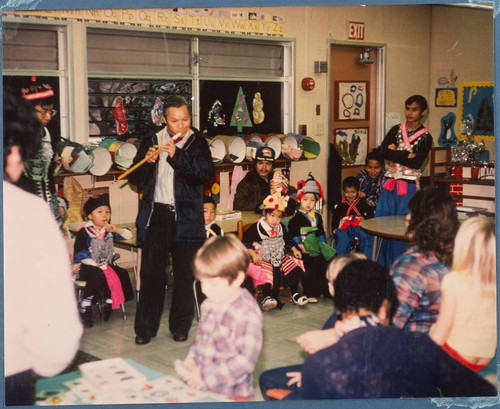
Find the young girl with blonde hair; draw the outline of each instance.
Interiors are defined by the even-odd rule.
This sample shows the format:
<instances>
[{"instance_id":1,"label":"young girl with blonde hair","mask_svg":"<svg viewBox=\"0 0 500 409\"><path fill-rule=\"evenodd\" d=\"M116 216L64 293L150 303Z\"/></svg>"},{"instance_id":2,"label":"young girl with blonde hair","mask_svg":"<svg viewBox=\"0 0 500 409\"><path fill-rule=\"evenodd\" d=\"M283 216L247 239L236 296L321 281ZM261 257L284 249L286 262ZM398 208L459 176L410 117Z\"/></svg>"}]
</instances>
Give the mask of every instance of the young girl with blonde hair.
<instances>
[{"instance_id":1,"label":"young girl with blonde hair","mask_svg":"<svg viewBox=\"0 0 500 409\"><path fill-rule=\"evenodd\" d=\"M465 221L460 228L455 239L451 271L443 279L441 287L442 293L442 298L438 320L430 332L430 337L453 357L474 371L478 371L486 367L494 356L497 347L496 328L496 264L495 221L491 218L474 217Z\"/></svg>"}]
</instances>

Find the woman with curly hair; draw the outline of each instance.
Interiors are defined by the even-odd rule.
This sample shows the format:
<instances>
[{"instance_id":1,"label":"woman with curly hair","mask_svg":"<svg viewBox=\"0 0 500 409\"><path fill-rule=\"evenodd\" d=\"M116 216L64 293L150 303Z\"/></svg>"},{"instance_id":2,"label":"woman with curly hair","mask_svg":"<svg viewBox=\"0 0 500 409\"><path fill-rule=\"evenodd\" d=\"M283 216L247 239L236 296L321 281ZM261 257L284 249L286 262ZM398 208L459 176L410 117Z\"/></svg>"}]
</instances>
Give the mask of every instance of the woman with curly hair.
<instances>
[{"instance_id":1,"label":"woman with curly hair","mask_svg":"<svg viewBox=\"0 0 500 409\"><path fill-rule=\"evenodd\" d=\"M419 332L428 332L438 318L441 300L441 281L444 275L449 271L452 259L454 241L459 225L457 215L456 204L452 196L447 192L429 186L416 192L410 200L408 205L410 213L406 216L407 224L407 233L410 238L410 245L407 251L397 258L390 271L397 289L399 304L392 323L398 327Z\"/></svg>"}]
</instances>

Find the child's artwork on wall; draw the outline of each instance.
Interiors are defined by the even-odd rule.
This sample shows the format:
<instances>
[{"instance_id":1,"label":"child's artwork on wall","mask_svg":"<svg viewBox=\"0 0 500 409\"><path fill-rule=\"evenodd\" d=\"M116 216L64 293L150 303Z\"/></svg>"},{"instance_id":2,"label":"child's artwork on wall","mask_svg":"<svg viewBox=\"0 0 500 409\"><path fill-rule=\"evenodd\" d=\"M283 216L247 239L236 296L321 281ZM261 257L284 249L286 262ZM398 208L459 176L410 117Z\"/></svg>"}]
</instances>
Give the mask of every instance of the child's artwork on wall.
<instances>
[{"instance_id":1,"label":"child's artwork on wall","mask_svg":"<svg viewBox=\"0 0 500 409\"><path fill-rule=\"evenodd\" d=\"M200 82L200 130L205 133L208 137L212 138L218 135L228 135L257 133L261 134L278 133L283 133L283 113L282 90L283 84L279 82L239 81L204 80Z\"/></svg>"},{"instance_id":2,"label":"child's artwork on wall","mask_svg":"<svg viewBox=\"0 0 500 409\"><path fill-rule=\"evenodd\" d=\"M231 125L236 127L238 133L242 133L244 127L252 127L252 124L250 120L248 109L245 99L245 95L243 92L242 87L240 87L237 95L235 103L231 120Z\"/></svg>"},{"instance_id":3,"label":"child's artwork on wall","mask_svg":"<svg viewBox=\"0 0 500 409\"><path fill-rule=\"evenodd\" d=\"M221 126L226 124L226 120L225 115L222 104L218 99L216 99L212 106L212 107L208 115L208 122L214 127L216 127Z\"/></svg>"},{"instance_id":4,"label":"child's artwork on wall","mask_svg":"<svg viewBox=\"0 0 500 409\"><path fill-rule=\"evenodd\" d=\"M369 97L368 93L369 81L363 81L349 82L343 81L335 81L335 101L337 101L337 107L335 110L335 121L369 120Z\"/></svg>"},{"instance_id":5,"label":"child's artwork on wall","mask_svg":"<svg viewBox=\"0 0 500 409\"><path fill-rule=\"evenodd\" d=\"M351 166L364 165L368 147L368 128L344 128L344 129L335 129L335 146L342 159L342 166Z\"/></svg>"},{"instance_id":6,"label":"child's artwork on wall","mask_svg":"<svg viewBox=\"0 0 500 409\"><path fill-rule=\"evenodd\" d=\"M131 138L140 138L151 132L157 132L163 125L162 116L162 100L170 95L183 95L189 102L192 94L191 81L183 80L154 80L150 79L138 80L108 79L90 78L88 82L89 130L89 143L96 144L107 138L114 138L118 140L125 141Z\"/></svg>"},{"instance_id":7,"label":"child's artwork on wall","mask_svg":"<svg viewBox=\"0 0 500 409\"><path fill-rule=\"evenodd\" d=\"M457 88L436 88L435 105L437 107L457 107Z\"/></svg>"},{"instance_id":8,"label":"child's artwork on wall","mask_svg":"<svg viewBox=\"0 0 500 409\"><path fill-rule=\"evenodd\" d=\"M469 114L472 118L474 139L479 140L494 140L493 92L494 92L493 82L466 82L460 84L459 93L459 115L458 122L460 125ZM459 138L465 139L466 137L459 128Z\"/></svg>"},{"instance_id":9,"label":"child's artwork on wall","mask_svg":"<svg viewBox=\"0 0 500 409\"><path fill-rule=\"evenodd\" d=\"M265 118L265 114L263 108L264 105L260 92L256 92L254 95L253 104L253 116L254 122L255 124L259 124L263 122Z\"/></svg>"},{"instance_id":10,"label":"child's artwork on wall","mask_svg":"<svg viewBox=\"0 0 500 409\"><path fill-rule=\"evenodd\" d=\"M445 147L449 146L453 146L457 144L457 137L455 131L456 116L453 112L449 112L448 114L442 117L441 122L441 132L438 141L439 145Z\"/></svg>"}]
</instances>

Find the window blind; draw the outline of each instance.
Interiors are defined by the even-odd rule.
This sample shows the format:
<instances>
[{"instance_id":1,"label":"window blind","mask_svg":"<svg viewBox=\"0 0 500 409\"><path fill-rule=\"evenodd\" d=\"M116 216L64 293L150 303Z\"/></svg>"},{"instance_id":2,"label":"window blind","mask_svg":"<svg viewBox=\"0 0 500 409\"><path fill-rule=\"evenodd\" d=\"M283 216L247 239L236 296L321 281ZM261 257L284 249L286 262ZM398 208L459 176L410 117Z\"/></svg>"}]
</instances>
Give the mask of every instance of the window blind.
<instances>
[{"instance_id":1,"label":"window blind","mask_svg":"<svg viewBox=\"0 0 500 409\"><path fill-rule=\"evenodd\" d=\"M24 69L41 70L58 70L58 56L57 31L53 30L29 29L5 26L2 31L2 51L3 55L2 66L3 70L20 70Z\"/></svg>"},{"instance_id":2,"label":"window blind","mask_svg":"<svg viewBox=\"0 0 500 409\"><path fill-rule=\"evenodd\" d=\"M88 31L87 36L87 59L89 75L100 73L113 73L144 74L148 75L155 74L191 74L190 63L190 39L170 37L163 33L143 33L112 30L108 31Z\"/></svg>"},{"instance_id":3,"label":"window blind","mask_svg":"<svg viewBox=\"0 0 500 409\"><path fill-rule=\"evenodd\" d=\"M200 39L199 44L199 55L205 61L200 61L200 76L233 77L245 77L262 78L283 77L284 46L280 44L271 44L246 42L235 40L222 41L207 39Z\"/></svg>"}]
</instances>

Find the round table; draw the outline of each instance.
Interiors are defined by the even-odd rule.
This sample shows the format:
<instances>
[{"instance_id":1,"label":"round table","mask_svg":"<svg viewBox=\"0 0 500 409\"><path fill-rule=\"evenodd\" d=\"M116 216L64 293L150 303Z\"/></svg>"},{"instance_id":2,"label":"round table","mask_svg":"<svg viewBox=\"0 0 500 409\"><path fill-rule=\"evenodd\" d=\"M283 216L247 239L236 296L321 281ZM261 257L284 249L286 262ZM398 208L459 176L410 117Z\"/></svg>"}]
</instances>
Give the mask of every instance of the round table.
<instances>
[{"instance_id":1,"label":"round table","mask_svg":"<svg viewBox=\"0 0 500 409\"><path fill-rule=\"evenodd\" d=\"M375 262L378 258L382 242L384 238L395 240L408 241L409 239L406 233L406 223L404 215L397 215L395 216L389 216L377 217L365 220L360 223L361 228L374 236L374 240L372 258Z\"/></svg>"}]
</instances>

